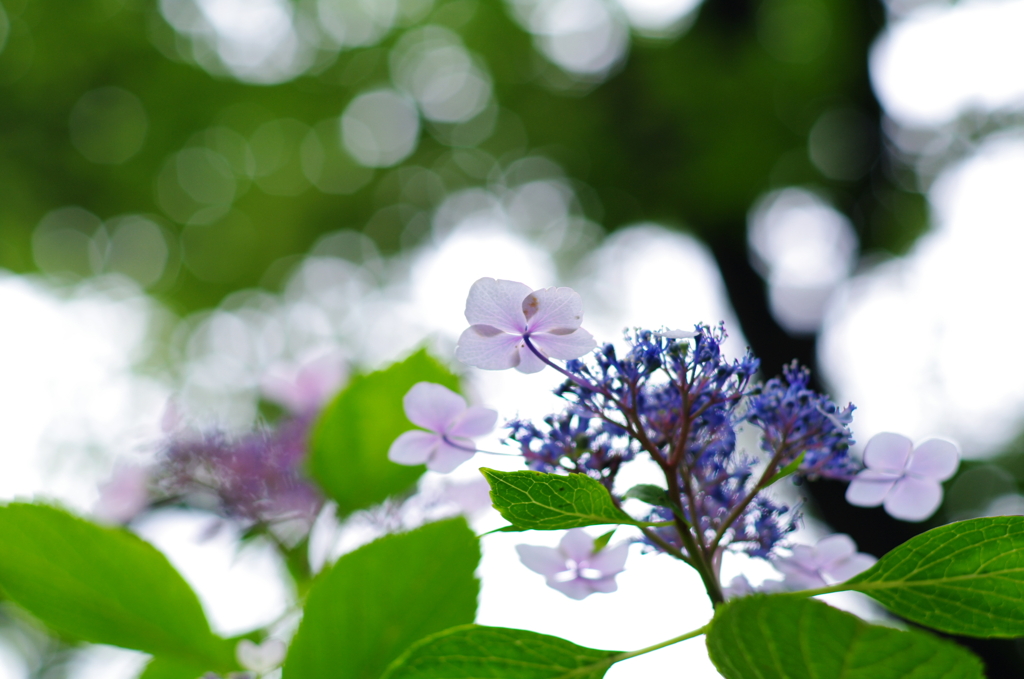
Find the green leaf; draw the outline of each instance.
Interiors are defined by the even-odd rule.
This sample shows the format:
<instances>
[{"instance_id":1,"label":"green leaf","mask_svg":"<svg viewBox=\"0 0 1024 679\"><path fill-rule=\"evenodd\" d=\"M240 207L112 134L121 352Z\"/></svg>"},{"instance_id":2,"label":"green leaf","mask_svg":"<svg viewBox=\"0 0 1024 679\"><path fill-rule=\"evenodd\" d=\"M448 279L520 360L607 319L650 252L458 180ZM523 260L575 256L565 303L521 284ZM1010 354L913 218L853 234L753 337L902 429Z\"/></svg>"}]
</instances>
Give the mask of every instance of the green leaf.
<instances>
[{"instance_id":1,"label":"green leaf","mask_svg":"<svg viewBox=\"0 0 1024 679\"><path fill-rule=\"evenodd\" d=\"M146 666L143 672L137 679L200 679L206 671L204 667L193 665L162 657L154 657Z\"/></svg>"},{"instance_id":2,"label":"green leaf","mask_svg":"<svg viewBox=\"0 0 1024 679\"><path fill-rule=\"evenodd\" d=\"M385 537L344 556L332 567L318 575L307 598L303 619L292 644L284 668L283 679L378 679L388 664L415 641L453 626L472 622L475 616L479 584L474 574L480 559L479 543L462 518L427 525L412 532Z\"/></svg>"},{"instance_id":3,"label":"green leaf","mask_svg":"<svg viewBox=\"0 0 1024 679\"><path fill-rule=\"evenodd\" d=\"M852 589L869 595L898 615L914 622L946 633L980 637L1024 637L1024 516L1010 516L973 519L935 528L913 538L888 553L871 568L845 583Z\"/></svg>"},{"instance_id":4,"label":"green leaf","mask_svg":"<svg viewBox=\"0 0 1024 679\"><path fill-rule=\"evenodd\" d=\"M594 541L593 551L595 554L605 548L616 531L616 528L597 537Z\"/></svg>"},{"instance_id":5,"label":"green leaf","mask_svg":"<svg viewBox=\"0 0 1024 679\"><path fill-rule=\"evenodd\" d=\"M793 474L798 470L806 455L806 451L799 455L775 474L764 486L766 488L783 479Z\"/></svg>"},{"instance_id":6,"label":"green leaf","mask_svg":"<svg viewBox=\"0 0 1024 679\"><path fill-rule=\"evenodd\" d=\"M423 639L411 647L390 665L381 679L564 679L600 679L621 653L582 647L560 638L522 630L472 625L466 625L443 631Z\"/></svg>"},{"instance_id":7,"label":"green leaf","mask_svg":"<svg viewBox=\"0 0 1024 679\"><path fill-rule=\"evenodd\" d=\"M312 435L309 465L312 475L337 503L339 517L367 507L410 489L425 471L425 467L400 465L387 460L387 452L392 443L400 434L414 428L404 414L402 399L413 385L422 381L439 383L458 392L458 379L424 350L420 350L402 362L393 365L382 371L356 377L323 411Z\"/></svg>"},{"instance_id":8,"label":"green leaf","mask_svg":"<svg viewBox=\"0 0 1024 679\"><path fill-rule=\"evenodd\" d=\"M81 640L135 649L193 664L205 670L230 670L236 668L230 643L212 634L197 597L160 551L124 529L100 527L52 506L18 503L0 506L0 585L10 598L56 631Z\"/></svg>"},{"instance_id":9,"label":"green leaf","mask_svg":"<svg viewBox=\"0 0 1024 679\"><path fill-rule=\"evenodd\" d=\"M656 485L648 484L639 484L630 488L623 496L624 499L633 498L654 506L668 506L671 504L668 498L668 494L667 490Z\"/></svg>"},{"instance_id":10,"label":"green leaf","mask_svg":"<svg viewBox=\"0 0 1024 679\"><path fill-rule=\"evenodd\" d=\"M491 487L491 498L495 508L516 527L522 529L555 530L595 525L614 524L636 525L640 523L615 506L610 495L603 485L584 474L557 475L531 471L504 472L486 468L480 468Z\"/></svg>"},{"instance_id":11,"label":"green leaf","mask_svg":"<svg viewBox=\"0 0 1024 679\"><path fill-rule=\"evenodd\" d=\"M815 600L776 595L770 596L757 595L734 600L719 608L707 636L707 646L713 663L726 679L919 679L983 679L982 663L965 649L923 632L898 630L869 624L852 615Z\"/></svg>"}]
</instances>

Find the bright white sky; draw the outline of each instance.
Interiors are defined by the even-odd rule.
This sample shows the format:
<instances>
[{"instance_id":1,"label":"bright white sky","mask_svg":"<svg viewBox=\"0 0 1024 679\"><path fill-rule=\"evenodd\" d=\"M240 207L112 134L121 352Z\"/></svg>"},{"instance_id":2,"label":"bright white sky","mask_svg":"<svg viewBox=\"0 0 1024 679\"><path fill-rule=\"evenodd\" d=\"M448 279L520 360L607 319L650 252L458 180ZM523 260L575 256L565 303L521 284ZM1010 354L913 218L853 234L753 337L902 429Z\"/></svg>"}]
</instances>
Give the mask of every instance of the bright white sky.
<instances>
[{"instance_id":1,"label":"bright white sky","mask_svg":"<svg viewBox=\"0 0 1024 679\"><path fill-rule=\"evenodd\" d=\"M512 217L493 209L446 223L436 244L395 262L370 261L369 266L389 282L382 288L368 284L364 271L326 259L308 264L280 298L258 297L241 311L189 320L175 346L186 359L182 380L141 376L136 366L169 316L129 283L111 277L61 289L35 278L0 275L0 306L8 319L0 330L0 426L5 435L5 469L0 481L0 499L48 495L87 512L115 459L144 460L159 435L159 418L173 388L191 409L228 426L243 426L252 416L253 377L246 372L339 344L348 356L367 364L385 362L431 336L439 351L450 350L464 323L461 313L467 289L480 276L506 277L536 286L571 284L583 294L588 308L585 325L600 338L616 340L626 325L689 327L695 322L725 319L733 330L733 353L744 347L712 260L700 243L647 226L619 233L592 254L572 279L558 279L551 257ZM1024 252L1024 139L1008 135L985 143L975 154L943 173L930 191L935 228L905 257L875 265L848 281L830 306L821 338L822 363L838 397L859 405L855 427L861 442L880 430L895 430L916 438L941 434L960 439L968 454L985 454L1017 432L1024 403L1024 364L1015 358L1024 323L1015 312L1024 281L1018 253ZM872 53L872 79L889 115L906 126L936 126L973 107L988 110L1019 106L1024 100L1023 1L1010 0L925 7L896 19ZM633 649L703 625L710 613L696 578L665 557L631 555L617 593L574 602L543 586L541 578L519 565L512 548L518 541L554 545L558 535L495 535L486 538L479 622L534 629L597 647ZM216 628L229 634L271 620L280 613L291 595L273 582L279 565L257 546L235 557L229 532L198 546L206 521L190 515L167 515L148 520L139 530L169 555L199 592ZM544 390L556 382L550 374L487 373L473 376L479 401L507 415L543 415L558 405ZM688 678L716 677L699 638L613 668L608 677L663 676L685 665ZM140 659L101 648L80 665L74 679L131 677ZM0 644L0 679L26 677L11 651ZM217 369L226 386L217 391L201 374ZM455 475L473 475L468 465Z\"/></svg>"}]
</instances>

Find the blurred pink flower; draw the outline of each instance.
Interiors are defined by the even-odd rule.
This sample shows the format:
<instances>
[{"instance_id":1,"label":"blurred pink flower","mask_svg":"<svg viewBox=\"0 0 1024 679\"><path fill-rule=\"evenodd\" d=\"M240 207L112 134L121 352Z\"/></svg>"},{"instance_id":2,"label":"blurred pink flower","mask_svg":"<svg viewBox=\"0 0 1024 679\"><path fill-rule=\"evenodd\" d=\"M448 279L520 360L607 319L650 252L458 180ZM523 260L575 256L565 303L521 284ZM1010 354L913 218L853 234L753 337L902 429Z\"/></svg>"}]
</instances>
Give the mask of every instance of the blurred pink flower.
<instances>
[{"instance_id":1,"label":"blurred pink flower","mask_svg":"<svg viewBox=\"0 0 1024 679\"><path fill-rule=\"evenodd\" d=\"M93 510L94 516L101 521L120 524L127 523L133 519L148 506L150 498L149 488L150 472L148 468L137 465L119 465L115 469L110 479L99 487L100 496Z\"/></svg>"},{"instance_id":2,"label":"blurred pink flower","mask_svg":"<svg viewBox=\"0 0 1024 679\"><path fill-rule=\"evenodd\" d=\"M521 544L516 546L521 562L531 570L545 576L547 585L573 599L581 600L595 592L613 593L617 588L614 576L623 571L629 548L628 542L594 552L594 540L583 529L578 528L567 531L556 548Z\"/></svg>"},{"instance_id":3,"label":"blurred pink flower","mask_svg":"<svg viewBox=\"0 0 1024 679\"><path fill-rule=\"evenodd\" d=\"M783 584L785 589L796 591L824 587L830 584L847 580L872 566L877 560L874 556L857 552L856 543L847 534L833 534L818 541L814 546L800 545L793 546L791 556L774 559L773 564L784 576Z\"/></svg>"},{"instance_id":4,"label":"blurred pink flower","mask_svg":"<svg viewBox=\"0 0 1024 679\"><path fill-rule=\"evenodd\" d=\"M533 373L544 369L544 363L527 345L528 340L544 356L564 360L577 358L596 347L592 334L581 328L583 308L581 296L568 287L533 290L521 283L482 277L472 285L467 301L465 315L471 326L461 334L455 356L465 364L488 370L516 369L524 373Z\"/></svg>"},{"instance_id":5,"label":"blurred pink flower","mask_svg":"<svg viewBox=\"0 0 1024 679\"><path fill-rule=\"evenodd\" d=\"M921 521L931 516L941 504L943 495L941 483L953 476L959 465L959 450L955 443L939 438L928 439L915 448L910 438L894 433L878 433L866 444L864 455L865 470L858 473L847 488L846 499L850 504L865 507L884 505L885 511L895 518L906 521Z\"/></svg>"},{"instance_id":6,"label":"blurred pink flower","mask_svg":"<svg viewBox=\"0 0 1024 679\"><path fill-rule=\"evenodd\" d=\"M266 398L282 406L294 415L309 415L316 412L336 393L346 377L345 365L337 354L326 354L297 365L278 364L272 367L263 378L261 385L261 391Z\"/></svg>"},{"instance_id":7,"label":"blurred pink flower","mask_svg":"<svg viewBox=\"0 0 1024 679\"><path fill-rule=\"evenodd\" d=\"M431 471L448 473L472 457L477 449L472 439L490 433L494 428L498 414L493 410L475 406L469 407L461 396L441 385L427 382L421 382L414 385L404 397L403 402L406 415L410 421L428 431L414 430L403 433L392 443L387 457L394 462L406 465L426 464Z\"/></svg>"}]
</instances>

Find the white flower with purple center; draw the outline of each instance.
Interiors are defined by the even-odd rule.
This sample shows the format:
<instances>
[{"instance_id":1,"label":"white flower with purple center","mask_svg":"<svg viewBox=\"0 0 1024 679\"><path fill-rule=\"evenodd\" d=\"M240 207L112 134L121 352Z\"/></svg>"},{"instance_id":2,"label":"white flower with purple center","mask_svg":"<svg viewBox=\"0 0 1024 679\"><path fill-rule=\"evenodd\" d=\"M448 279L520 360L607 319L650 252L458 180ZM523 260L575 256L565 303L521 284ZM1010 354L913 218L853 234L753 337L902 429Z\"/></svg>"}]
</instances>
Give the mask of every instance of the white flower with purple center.
<instances>
[{"instance_id":1,"label":"white flower with purple center","mask_svg":"<svg viewBox=\"0 0 1024 679\"><path fill-rule=\"evenodd\" d=\"M878 433L866 444L864 455L865 469L858 473L847 488L846 499L852 505L867 507L883 505L887 513L900 520L917 522L929 518L941 505L943 494L941 482L951 478L959 466L959 450L955 443L942 439L930 438L915 448L910 438L894 433Z\"/></svg>"},{"instance_id":2,"label":"white flower with purple center","mask_svg":"<svg viewBox=\"0 0 1024 679\"><path fill-rule=\"evenodd\" d=\"M498 414L495 410L476 406L469 407L461 396L440 384L421 382L414 385L403 399L405 414L412 423L428 431L414 430L403 433L391 445L387 456L391 461L406 465L424 464L432 471L444 473L450 472L475 454L476 447L472 439L490 433L494 428Z\"/></svg>"},{"instance_id":3,"label":"white flower with purple center","mask_svg":"<svg viewBox=\"0 0 1024 679\"><path fill-rule=\"evenodd\" d=\"M581 328L583 305L579 294L567 287L532 290L522 283L483 277L472 285L467 301L465 315L471 326L460 335L455 356L465 364L488 370L516 369L524 373L534 373L544 369L545 363L538 353L545 357L566 360L578 358L597 346L590 333Z\"/></svg>"},{"instance_id":4,"label":"white flower with purple center","mask_svg":"<svg viewBox=\"0 0 1024 679\"><path fill-rule=\"evenodd\" d=\"M595 592L611 593L617 590L615 576L624 570L624 564L628 555L629 543L623 543L614 547L607 547L596 552L594 539L582 529L577 528L567 531L556 548L521 544L516 546L521 562L531 570L545 576L547 585L573 599L581 600Z\"/></svg>"},{"instance_id":5,"label":"white flower with purple center","mask_svg":"<svg viewBox=\"0 0 1024 679\"><path fill-rule=\"evenodd\" d=\"M834 534L819 540L814 546L802 545L793 546L791 556L774 559L773 564L783 576L783 589L795 591L820 588L838 582L843 582L871 567L877 560L874 556L857 552L856 544L851 537L845 534Z\"/></svg>"}]
</instances>

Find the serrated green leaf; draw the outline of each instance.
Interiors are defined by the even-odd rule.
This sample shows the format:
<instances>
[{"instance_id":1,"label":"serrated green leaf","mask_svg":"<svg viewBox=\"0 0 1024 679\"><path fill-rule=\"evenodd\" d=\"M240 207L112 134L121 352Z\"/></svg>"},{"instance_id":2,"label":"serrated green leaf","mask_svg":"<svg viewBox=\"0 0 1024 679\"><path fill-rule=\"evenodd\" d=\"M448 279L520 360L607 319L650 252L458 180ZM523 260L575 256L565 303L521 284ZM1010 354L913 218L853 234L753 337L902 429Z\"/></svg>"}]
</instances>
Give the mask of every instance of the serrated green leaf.
<instances>
[{"instance_id":1,"label":"serrated green leaf","mask_svg":"<svg viewBox=\"0 0 1024 679\"><path fill-rule=\"evenodd\" d=\"M413 385L422 381L438 383L458 392L458 379L423 349L408 358L381 371L355 377L345 389L324 409L313 431L309 464L311 474L338 505L339 516L368 507L411 488L425 471L425 467L400 465L387 460L387 452L394 440L402 433L414 428L404 414L402 399Z\"/></svg>"},{"instance_id":2,"label":"serrated green leaf","mask_svg":"<svg viewBox=\"0 0 1024 679\"><path fill-rule=\"evenodd\" d=\"M636 525L640 523L615 506L610 495L603 485L584 474L557 475L531 471L504 472L486 468L480 468L491 487L491 497L494 507L518 529L555 530L596 525L619 524Z\"/></svg>"},{"instance_id":3,"label":"serrated green leaf","mask_svg":"<svg viewBox=\"0 0 1024 679\"><path fill-rule=\"evenodd\" d=\"M236 668L230 643L212 634L196 595L169 562L156 548L123 529L101 527L51 506L13 502L0 508L0 585L11 599L61 634L91 642L113 645L177 659L207 670L231 670Z\"/></svg>"},{"instance_id":4,"label":"serrated green leaf","mask_svg":"<svg viewBox=\"0 0 1024 679\"><path fill-rule=\"evenodd\" d=\"M806 452L803 452L777 472L765 485L766 488L783 479L795 473L805 458Z\"/></svg>"},{"instance_id":5,"label":"serrated green leaf","mask_svg":"<svg viewBox=\"0 0 1024 679\"><path fill-rule=\"evenodd\" d=\"M726 679L912 679L984 679L982 663L965 649L923 632L898 630L869 624L852 615L815 600L783 596L756 595L731 601L717 610L706 640L711 660Z\"/></svg>"},{"instance_id":6,"label":"serrated green leaf","mask_svg":"<svg viewBox=\"0 0 1024 679\"><path fill-rule=\"evenodd\" d=\"M671 503L669 503L667 490L656 485L650 484L639 484L630 488L623 496L624 499L633 498L654 506L667 506Z\"/></svg>"},{"instance_id":7,"label":"serrated green leaf","mask_svg":"<svg viewBox=\"0 0 1024 679\"><path fill-rule=\"evenodd\" d=\"M601 679L620 652L599 650L582 647L560 638L528 631L507 628L466 625L443 631L423 639L411 647L389 666L382 679Z\"/></svg>"},{"instance_id":8,"label":"serrated green leaf","mask_svg":"<svg viewBox=\"0 0 1024 679\"><path fill-rule=\"evenodd\" d=\"M377 679L388 665L416 640L453 626L472 622L475 617L479 584L474 574L480 559L479 544L463 519L453 519L427 525L412 532L384 537L340 558L334 565L318 575L307 598L302 622L290 648L284 668L283 679Z\"/></svg>"},{"instance_id":9,"label":"serrated green leaf","mask_svg":"<svg viewBox=\"0 0 1024 679\"><path fill-rule=\"evenodd\" d=\"M898 615L914 622L946 633L980 637L1024 637L1024 516L978 518L938 527L915 537L888 553L871 568L845 583L851 589L868 594Z\"/></svg>"}]
</instances>

